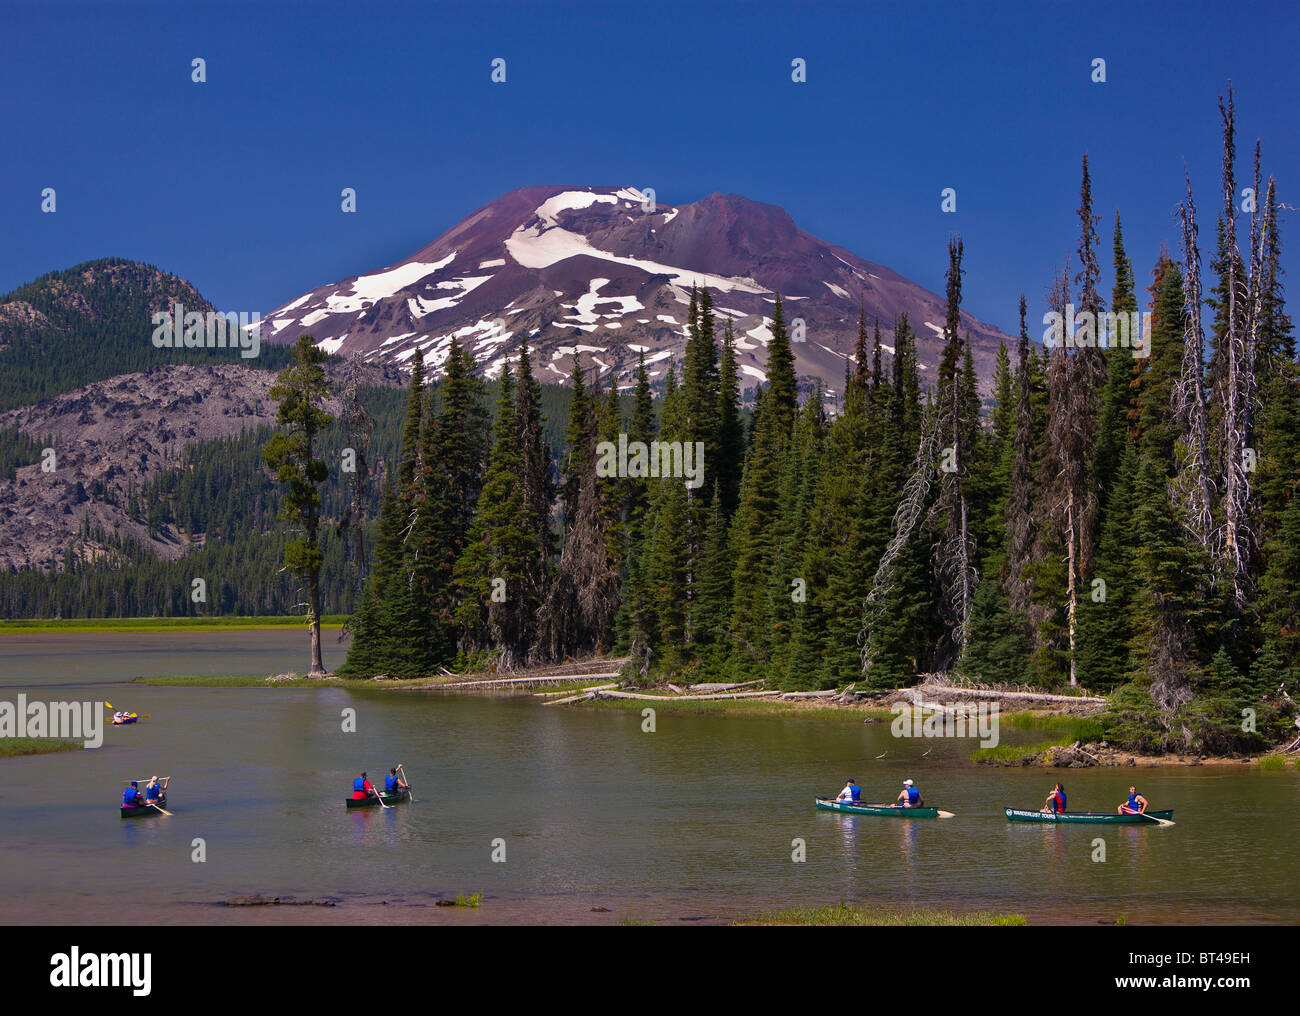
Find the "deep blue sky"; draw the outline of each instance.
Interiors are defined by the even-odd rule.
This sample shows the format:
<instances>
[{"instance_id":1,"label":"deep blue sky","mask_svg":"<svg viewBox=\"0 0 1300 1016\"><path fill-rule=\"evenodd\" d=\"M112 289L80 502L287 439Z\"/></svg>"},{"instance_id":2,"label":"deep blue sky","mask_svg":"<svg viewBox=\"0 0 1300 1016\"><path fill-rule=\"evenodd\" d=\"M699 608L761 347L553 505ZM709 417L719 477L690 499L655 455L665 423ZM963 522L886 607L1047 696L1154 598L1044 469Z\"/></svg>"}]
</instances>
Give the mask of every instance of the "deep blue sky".
<instances>
[{"instance_id":1,"label":"deep blue sky","mask_svg":"<svg viewBox=\"0 0 1300 1016\"><path fill-rule=\"evenodd\" d=\"M1297 4L1029 3L558 3L83 3L13 0L0 7L0 291L87 259L115 255L148 262L187 278L222 309L267 311L311 287L397 262L503 191L535 183L653 186L661 203L683 203L720 190L784 206L800 227L942 292L948 232L961 232L967 251L966 309L1012 333L1022 289L1039 317L1053 271L1076 246L1080 156L1090 152L1109 294L1109 240L1114 209L1122 210L1130 256L1143 286L1162 243L1178 251L1174 218L1185 160L1196 188L1204 238L1212 238L1220 153L1216 99L1231 77L1237 90L1242 183L1256 136L1283 200L1300 205L1300 72ZM1288 265L1296 278L1300 237L1284 229ZM958 213L940 213L940 190L957 188ZM357 188L358 213L341 213L339 191ZM57 213L38 211L43 187L57 188ZM207 84L190 82L192 58L207 60ZM1107 60L1107 84L1090 82L1092 58ZM507 83L489 81L494 57L507 59ZM807 60L807 84L789 80L794 57Z\"/></svg>"}]
</instances>

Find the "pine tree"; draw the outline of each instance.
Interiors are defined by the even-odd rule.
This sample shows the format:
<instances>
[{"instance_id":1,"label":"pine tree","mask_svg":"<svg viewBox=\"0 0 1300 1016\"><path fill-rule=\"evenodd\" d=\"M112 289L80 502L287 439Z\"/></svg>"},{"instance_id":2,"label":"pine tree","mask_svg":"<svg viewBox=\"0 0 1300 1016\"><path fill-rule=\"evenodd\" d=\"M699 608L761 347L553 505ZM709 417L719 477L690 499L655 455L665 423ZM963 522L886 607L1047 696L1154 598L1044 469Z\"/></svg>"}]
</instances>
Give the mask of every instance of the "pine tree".
<instances>
[{"instance_id":1,"label":"pine tree","mask_svg":"<svg viewBox=\"0 0 1300 1016\"><path fill-rule=\"evenodd\" d=\"M768 344L767 383L768 396L765 400L766 409L774 418L776 425L775 434L788 438L792 431L798 403L797 384L794 359L785 325L781 297L777 293L773 310L772 337Z\"/></svg>"},{"instance_id":2,"label":"pine tree","mask_svg":"<svg viewBox=\"0 0 1300 1016\"><path fill-rule=\"evenodd\" d=\"M1119 464L1129 435L1130 386L1133 376L1134 358L1131 345L1120 345L1118 335L1112 329L1108 335L1106 358L1107 371L1100 397L1101 408L1092 463L1092 473L1097 484L1099 509L1104 517ZM1137 311L1132 271L1124 248L1121 221L1117 211L1113 243L1113 256L1115 277L1112 298L1112 310L1118 327L1123 328L1121 315L1126 316ZM1130 336L1130 343L1138 337Z\"/></svg>"},{"instance_id":3,"label":"pine tree","mask_svg":"<svg viewBox=\"0 0 1300 1016\"><path fill-rule=\"evenodd\" d=\"M784 416L770 387L759 390L758 423L751 454L747 459L740 494L740 504L732 522L730 542L736 559L733 575L734 596L731 629L736 642L733 659L736 674L756 675L768 662L764 647L767 641L766 582L772 553L771 532L778 508L779 476L789 437L782 431Z\"/></svg>"},{"instance_id":4,"label":"pine tree","mask_svg":"<svg viewBox=\"0 0 1300 1016\"><path fill-rule=\"evenodd\" d=\"M531 624L540 601L538 573L545 552L537 533L535 515L525 497L526 458L520 439L519 385L508 369L501 377L492 451L467 544L455 567L455 581L459 594L457 617L460 625L462 650L468 654L498 653L500 665L509 670L528 662L532 639ZM519 375L526 380L527 371L521 367ZM533 401L525 395L524 409Z\"/></svg>"},{"instance_id":5,"label":"pine tree","mask_svg":"<svg viewBox=\"0 0 1300 1016\"><path fill-rule=\"evenodd\" d=\"M332 390L321 366L325 356L308 335L302 336L294 347L295 365L281 372L269 393L278 403L276 422L283 429L272 436L263 452L266 464L276 472L277 480L288 487L278 519L300 525L302 535L287 544L283 563L306 587L308 619L311 631L311 677L325 674L320 643L322 554L320 540L320 485L328 476L328 468L323 460L316 458L319 434L334 421L321 407Z\"/></svg>"},{"instance_id":6,"label":"pine tree","mask_svg":"<svg viewBox=\"0 0 1300 1016\"><path fill-rule=\"evenodd\" d=\"M718 493L724 522L729 522L737 506L744 465L745 444L744 425L741 417L738 372L735 356L734 337L731 321L729 317L725 327L719 374L715 464Z\"/></svg>"},{"instance_id":7,"label":"pine tree","mask_svg":"<svg viewBox=\"0 0 1300 1016\"><path fill-rule=\"evenodd\" d=\"M809 529L809 517L818 475L823 471L822 448L825 426L822 395L819 386L806 402L797 419L789 450L782 463L778 487L778 499L768 541L771 548L765 575L767 629L764 635L764 654L770 661L776 675L786 687L806 687L812 675L809 671L789 674L790 650L795 638L796 618L815 625L808 617L809 591L819 603L825 589L825 570L818 564L818 574L811 578L804 574L805 550Z\"/></svg>"}]
</instances>

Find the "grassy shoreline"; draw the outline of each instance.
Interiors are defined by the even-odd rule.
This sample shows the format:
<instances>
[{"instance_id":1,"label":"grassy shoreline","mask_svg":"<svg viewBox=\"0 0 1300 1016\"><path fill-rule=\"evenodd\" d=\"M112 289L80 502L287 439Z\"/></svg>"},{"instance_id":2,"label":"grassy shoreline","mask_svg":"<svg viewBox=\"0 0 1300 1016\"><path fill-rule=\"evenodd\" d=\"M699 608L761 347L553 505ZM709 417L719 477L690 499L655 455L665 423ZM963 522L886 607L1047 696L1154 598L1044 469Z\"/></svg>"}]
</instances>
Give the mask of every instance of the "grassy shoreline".
<instances>
[{"instance_id":1,"label":"grassy shoreline","mask_svg":"<svg viewBox=\"0 0 1300 1016\"><path fill-rule=\"evenodd\" d=\"M0 738L0 758L11 758L83 750L84 746L81 742L42 738L6 738Z\"/></svg>"},{"instance_id":2,"label":"grassy shoreline","mask_svg":"<svg viewBox=\"0 0 1300 1016\"><path fill-rule=\"evenodd\" d=\"M494 696L529 697L542 704L612 680L586 676L542 684L464 684L499 679L491 673L468 673L403 679L297 678L271 681L265 675L163 675L135 678L131 683L148 686L195 687L330 688L361 692L450 692ZM892 709L865 703L838 704L822 699L785 700L764 698L692 700L665 693L654 698L591 698L570 704L579 708L639 713L647 707L682 715L758 718L768 717L831 723L888 723L895 717ZM1057 766L1049 760L1027 761L1034 756L1099 736L1095 716L1077 716L1045 710L1021 710L1001 714L1001 724L1010 730L1033 731L1049 735L1049 739L1020 745L1004 745L971 751L970 760L976 764ZM1265 770L1300 770L1300 760L1269 752L1256 756L1205 757L1136 755L1116 749L1098 764L1104 767L1138 766L1249 765Z\"/></svg>"},{"instance_id":3,"label":"grassy shoreline","mask_svg":"<svg viewBox=\"0 0 1300 1016\"><path fill-rule=\"evenodd\" d=\"M84 632L163 632L179 630L230 630L273 629L291 626L307 627L302 616L262 616L244 617L222 616L216 617L44 619L0 620L0 635L8 633L18 634ZM322 629L340 630L348 620L347 615L327 615L322 621Z\"/></svg>"}]
</instances>

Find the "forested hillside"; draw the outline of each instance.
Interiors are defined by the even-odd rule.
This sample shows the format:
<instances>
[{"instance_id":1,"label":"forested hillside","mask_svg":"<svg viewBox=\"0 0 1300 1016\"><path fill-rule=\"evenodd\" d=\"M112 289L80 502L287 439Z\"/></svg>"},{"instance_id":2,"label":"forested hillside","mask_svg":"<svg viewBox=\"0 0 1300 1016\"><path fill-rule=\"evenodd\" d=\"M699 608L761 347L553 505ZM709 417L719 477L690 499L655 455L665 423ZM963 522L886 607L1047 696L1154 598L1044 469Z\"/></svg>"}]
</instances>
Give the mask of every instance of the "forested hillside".
<instances>
[{"instance_id":1,"label":"forested hillside","mask_svg":"<svg viewBox=\"0 0 1300 1016\"><path fill-rule=\"evenodd\" d=\"M1300 424L1296 352L1279 272L1279 198L1254 161L1255 206L1236 208L1235 125L1230 95L1223 108L1224 164L1213 257L1203 273L1192 191L1180 211L1182 262L1161 251L1144 271L1130 261L1118 212L1110 223L1110 292L1104 290L1099 216L1084 156L1076 252L1049 292L1052 311L1086 328L1082 339L1040 349L1031 340L1022 297L1018 349L998 354L992 410L983 417L970 350L959 325L965 249L959 237L949 243L944 354L934 384L923 397L911 324L900 316L888 366L873 328L862 319L840 411L828 417L820 391L800 401L779 299L774 308L767 377L747 434L740 427L733 334L727 322L720 346L709 289L691 295L686 356L655 414L643 366L631 415L575 361L564 465L556 483L542 439L544 412L527 347L499 389L489 439L469 355L452 344L440 408L424 395L417 363L397 468L385 484L373 571L358 613L347 672L416 674L489 657L506 667L612 650L632 653L628 674L648 680L763 679L782 688L893 687L935 670L982 682L1111 693L1107 736L1142 749L1218 752L1255 749L1278 739L1286 721L1284 687L1300 673ZM703 483L608 472L607 446L619 442L702 444ZM1136 342L1119 341L1112 314L1150 313Z\"/></svg>"},{"instance_id":2,"label":"forested hillside","mask_svg":"<svg viewBox=\"0 0 1300 1016\"><path fill-rule=\"evenodd\" d=\"M47 274L0 298L0 410L31 404L88 383L165 364L229 362L233 358L254 367L279 370L290 360L284 348L262 346L256 357L242 359L238 350L156 348L151 340L155 327L151 316L180 303L187 311L206 313L215 309L186 281L149 266L116 258L106 258Z\"/></svg>"},{"instance_id":3,"label":"forested hillside","mask_svg":"<svg viewBox=\"0 0 1300 1016\"><path fill-rule=\"evenodd\" d=\"M294 613L298 602L291 580L279 570L287 537L276 522L283 495L261 457L272 429L261 425L236 436L199 442L186 449L178 463L157 473L146 485L129 487L120 498L129 517L147 527L151 539L172 530L187 534L197 548L175 560L163 559L147 547L93 525L83 525L79 538L50 573L37 570L0 571L0 618L196 616ZM333 523L324 540L324 588L330 613L350 613L354 608L358 566L346 557L340 526L349 515L350 493L341 464L349 439L341 421L324 433L321 452L332 467L333 481L323 488L323 516ZM360 389L360 398L374 426L365 455L379 475L397 459L406 397L400 389L369 387ZM0 477L10 476L14 467L39 462L43 443L13 429L0 429ZM555 463L560 462L571 393L559 386L547 386L542 395L549 422L544 434ZM361 519L368 547L379 505L379 486L375 486ZM198 604L191 599L191 582L201 576L208 585L207 601ZM119 499L117 493L93 487L84 496ZM484 397L491 398L497 386L488 384ZM439 393L435 385L429 393L436 406Z\"/></svg>"}]
</instances>

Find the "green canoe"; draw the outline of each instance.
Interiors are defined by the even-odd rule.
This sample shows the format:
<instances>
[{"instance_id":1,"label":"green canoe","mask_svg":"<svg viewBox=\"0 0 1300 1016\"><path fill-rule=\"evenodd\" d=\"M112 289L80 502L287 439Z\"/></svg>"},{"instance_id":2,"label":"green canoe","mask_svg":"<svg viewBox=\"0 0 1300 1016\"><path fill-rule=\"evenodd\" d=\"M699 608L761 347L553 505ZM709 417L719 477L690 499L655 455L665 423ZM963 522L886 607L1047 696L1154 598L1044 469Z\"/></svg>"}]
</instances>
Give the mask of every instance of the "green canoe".
<instances>
[{"instance_id":1,"label":"green canoe","mask_svg":"<svg viewBox=\"0 0 1300 1016\"><path fill-rule=\"evenodd\" d=\"M373 807L381 807L381 801L375 797L369 797L364 799L356 799L350 798L346 799L347 809ZM397 794L391 794L380 792L384 804L391 805L404 802L410 799L410 792L405 790Z\"/></svg>"},{"instance_id":2,"label":"green canoe","mask_svg":"<svg viewBox=\"0 0 1300 1016\"><path fill-rule=\"evenodd\" d=\"M1069 813L1053 813L1036 810L1022 810L1008 808L1004 811L1008 820L1015 822L1091 823L1096 824L1152 824L1147 817L1168 820L1172 819L1173 810L1149 811L1145 815L1133 814L1083 812Z\"/></svg>"},{"instance_id":3,"label":"green canoe","mask_svg":"<svg viewBox=\"0 0 1300 1016\"><path fill-rule=\"evenodd\" d=\"M938 808L918 807L905 808L899 805L879 804L848 803L826 798L818 797L816 801L816 807L825 810L851 814L870 815L904 818L936 818L940 815Z\"/></svg>"},{"instance_id":4,"label":"green canoe","mask_svg":"<svg viewBox=\"0 0 1300 1016\"><path fill-rule=\"evenodd\" d=\"M133 806L121 805L121 818L151 817L150 816L162 814L157 808L147 804ZM154 802L161 807L166 807L167 797L163 795Z\"/></svg>"}]
</instances>

